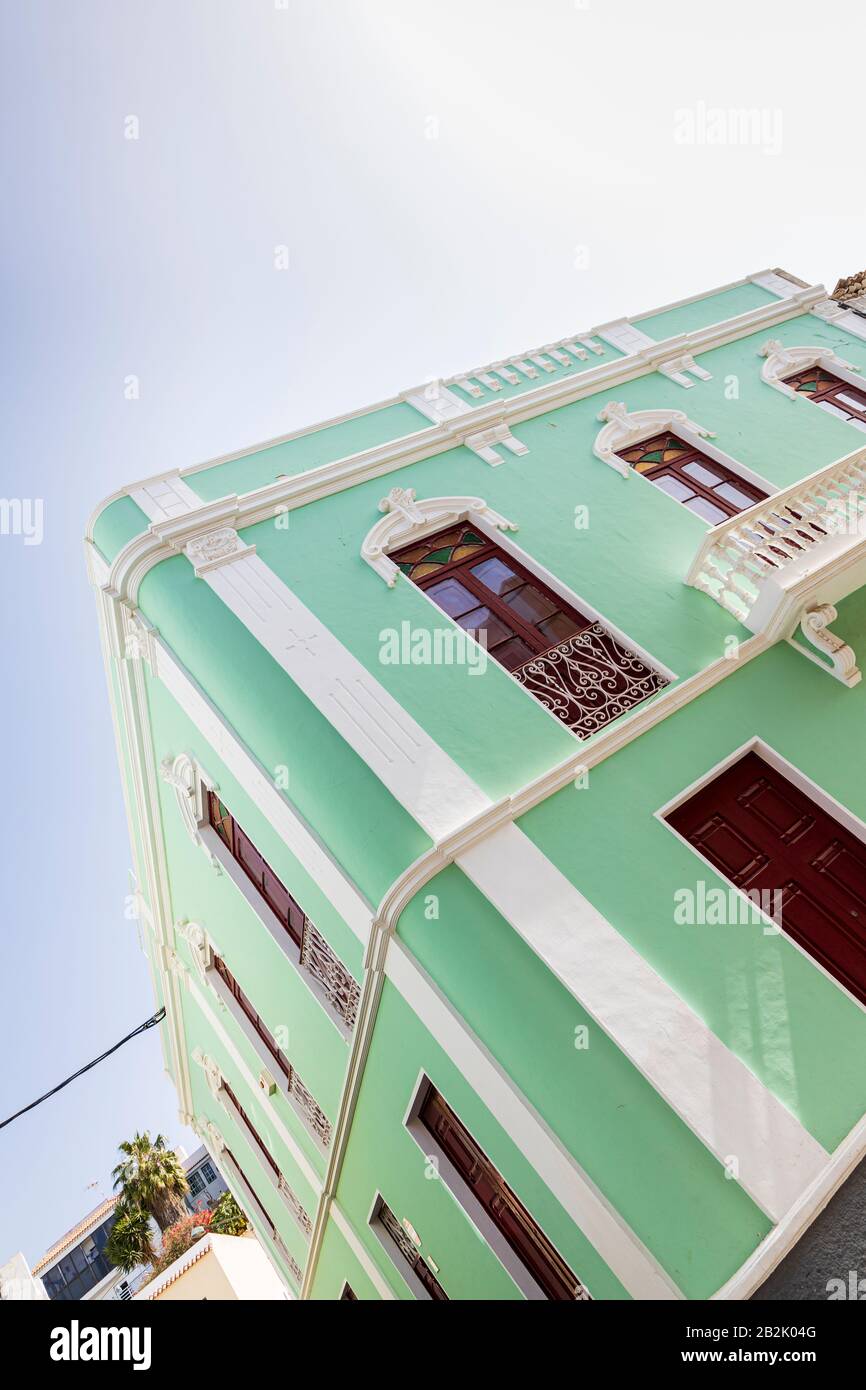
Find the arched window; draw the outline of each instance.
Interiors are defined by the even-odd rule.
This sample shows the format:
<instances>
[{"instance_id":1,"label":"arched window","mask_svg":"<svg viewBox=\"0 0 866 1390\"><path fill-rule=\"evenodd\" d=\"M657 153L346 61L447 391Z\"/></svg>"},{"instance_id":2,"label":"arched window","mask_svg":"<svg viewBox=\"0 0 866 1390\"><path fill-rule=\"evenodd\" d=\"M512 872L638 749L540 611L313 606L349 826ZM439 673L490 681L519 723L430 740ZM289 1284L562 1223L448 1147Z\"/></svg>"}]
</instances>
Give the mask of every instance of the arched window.
<instances>
[{"instance_id":1,"label":"arched window","mask_svg":"<svg viewBox=\"0 0 866 1390\"><path fill-rule=\"evenodd\" d=\"M465 634L476 641L556 718L585 739L669 683L670 675L659 670L621 634L612 630L585 604L499 533L517 528L491 511L481 499L431 499L420 501L401 493L383 500L382 508L400 507L401 513L386 531L381 522L369 533L361 553L392 584L401 572ZM430 518L440 516L438 530Z\"/></svg>"},{"instance_id":2,"label":"arched window","mask_svg":"<svg viewBox=\"0 0 866 1390\"><path fill-rule=\"evenodd\" d=\"M866 381L852 365L827 348L818 346L785 347L778 339L771 339L762 346L760 353L765 359L761 375L766 383L792 398L802 395L811 400L826 412L846 421L866 432Z\"/></svg>"},{"instance_id":3,"label":"arched window","mask_svg":"<svg viewBox=\"0 0 866 1390\"><path fill-rule=\"evenodd\" d=\"M622 402L609 402L597 417L606 422L596 439L593 449L597 456L627 477L636 472L714 527L766 498L771 490L761 479L706 441L712 438L712 432L688 418L682 411L665 409L628 412Z\"/></svg>"}]
</instances>

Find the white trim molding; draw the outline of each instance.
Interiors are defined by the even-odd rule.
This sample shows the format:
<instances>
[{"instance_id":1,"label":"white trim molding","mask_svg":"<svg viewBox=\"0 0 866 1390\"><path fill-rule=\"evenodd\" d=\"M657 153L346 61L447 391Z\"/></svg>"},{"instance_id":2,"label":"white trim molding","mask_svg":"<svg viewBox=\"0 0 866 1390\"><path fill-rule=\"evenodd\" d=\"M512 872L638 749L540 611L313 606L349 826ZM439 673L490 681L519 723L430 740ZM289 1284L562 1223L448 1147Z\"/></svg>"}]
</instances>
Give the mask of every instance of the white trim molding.
<instances>
[{"instance_id":1,"label":"white trim molding","mask_svg":"<svg viewBox=\"0 0 866 1390\"><path fill-rule=\"evenodd\" d=\"M757 354L765 359L761 372L762 380L786 396L796 400L799 394L794 388L786 384L783 378L816 366L821 367L837 375L844 373L854 373L851 383L866 388L866 381L857 374L857 368L825 346L816 345L806 346L785 346L779 339L771 338L766 341Z\"/></svg>"},{"instance_id":2,"label":"white trim molding","mask_svg":"<svg viewBox=\"0 0 866 1390\"><path fill-rule=\"evenodd\" d=\"M277 506L287 511L453 448L465 436L504 422L514 424L657 371L659 365L683 354L695 355L832 304L832 313L839 309L821 285L802 288L788 280L789 295L699 330L648 343L640 350L543 383L504 399L481 400L474 407L451 391L446 416L440 411L435 422L385 443L332 461L252 490L241 498L229 496L214 503L202 503L185 483L184 506L172 502L170 511L155 498L142 499L141 493L161 493L169 480L182 480L176 471L159 474L111 495L93 511L85 534L92 543L94 523L107 505L125 495L133 497L151 518L151 527L126 545L111 567L109 586L134 602L137 586L146 571L176 548L168 541L173 525L182 525L186 507L199 531L222 525L247 526L273 517ZM430 421L430 399L437 399L430 386L423 386L375 405L184 468L184 477L245 457L338 423L407 400L416 406L415 395L422 393L429 409L421 412ZM595 340L601 329L575 339L594 354L603 352ZM508 359L508 366L520 368L531 380L538 372L523 357ZM866 322L849 311L844 317L861 326L866 335ZM701 295L664 306L664 310L708 297ZM579 357L571 338L561 344ZM475 373L460 374L449 379L457 383ZM440 394L448 388L431 384ZM721 290L748 283L741 280Z\"/></svg>"},{"instance_id":3,"label":"white trim molding","mask_svg":"<svg viewBox=\"0 0 866 1390\"><path fill-rule=\"evenodd\" d=\"M499 531L516 531L519 527L488 506L484 499L477 497L436 497L418 500L414 489L395 487L377 504L385 516L370 529L362 543L361 556L393 588L400 571L390 558L388 552L462 521L482 522Z\"/></svg>"},{"instance_id":4,"label":"white trim molding","mask_svg":"<svg viewBox=\"0 0 866 1390\"><path fill-rule=\"evenodd\" d=\"M611 400L599 411L597 419L606 423L597 435L593 445L594 454L626 478L635 471L618 456L618 451L630 447L665 429L673 429L681 433L686 431L702 439L715 437L712 431L689 419L683 411L667 408L629 412L624 403Z\"/></svg>"},{"instance_id":5,"label":"white trim molding","mask_svg":"<svg viewBox=\"0 0 866 1390\"><path fill-rule=\"evenodd\" d=\"M684 1298L681 1290L556 1135L454 1008L399 938L390 939L386 962L387 976L440 1047L457 1066L464 1079L611 1271L633 1298L667 1300Z\"/></svg>"},{"instance_id":6,"label":"white trim molding","mask_svg":"<svg viewBox=\"0 0 866 1390\"><path fill-rule=\"evenodd\" d=\"M772 1221L778 1221L827 1162L827 1153L783 1103L712 1030L603 915L571 883L517 825L508 823L455 857L459 867L652 1086L723 1165L730 1154L739 1155L741 1185Z\"/></svg>"},{"instance_id":7,"label":"white trim molding","mask_svg":"<svg viewBox=\"0 0 866 1390\"><path fill-rule=\"evenodd\" d=\"M182 478L178 470L154 478L128 490L128 494L151 521L163 521L179 517L197 509L201 504L201 499Z\"/></svg>"},{"instance_id":8,"label":"white trim molding","mask_svg":"<svg viewBox=\"0 0 866 1390\"><path fill-rule=\"evenodd\" d=\"M792 295L809 288L805 283L780 268L773 268L752 274L747 277L748 282L755 284L782 299L788 298Z\"/></svg>"},{"instance_id":9,"label":"white trim molding","mask_svg":"<svg viewBox=\"0 0 866 1390\"><path fill-rule=\"evenodd\" d=\"M255 554L257 548L244 542L233 527L222 527L196 535L184 546L184 552L193 565L197 578L220 566L238 559Z\"/></svg>"}]
</instances>

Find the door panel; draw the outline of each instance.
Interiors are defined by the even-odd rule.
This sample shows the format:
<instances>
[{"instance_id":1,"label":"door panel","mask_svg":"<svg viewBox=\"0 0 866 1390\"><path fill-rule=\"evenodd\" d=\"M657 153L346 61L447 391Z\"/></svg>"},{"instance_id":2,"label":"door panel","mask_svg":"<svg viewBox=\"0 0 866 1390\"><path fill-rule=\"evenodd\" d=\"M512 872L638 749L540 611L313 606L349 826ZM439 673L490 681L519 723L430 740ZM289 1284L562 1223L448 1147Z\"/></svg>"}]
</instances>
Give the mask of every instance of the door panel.
<instances>
[{"instance_id":1,"label":"door panel","mask_svg":"<svg viewBox=\"0 0 866 1390\"><path fill-rule=\"evenodd\" d=\"M668 822L738 888L782 892L781 928L862 1002L866 1004L866 845L801 789L754 752L750 752L667 816Z\"/></svg>"},{"instance_id":2,"label":"door panel","mask_svg":"<svg viewBox=\"0 0 866 1390\"><path fill-rule=\"evenodd\" d=\"M437 1140L445 1153L548 1299L554 1301L589 1301L589 1294L510 1187L431 1082L419 1112L419 1119Z\"/></svg>"}]
</instances>

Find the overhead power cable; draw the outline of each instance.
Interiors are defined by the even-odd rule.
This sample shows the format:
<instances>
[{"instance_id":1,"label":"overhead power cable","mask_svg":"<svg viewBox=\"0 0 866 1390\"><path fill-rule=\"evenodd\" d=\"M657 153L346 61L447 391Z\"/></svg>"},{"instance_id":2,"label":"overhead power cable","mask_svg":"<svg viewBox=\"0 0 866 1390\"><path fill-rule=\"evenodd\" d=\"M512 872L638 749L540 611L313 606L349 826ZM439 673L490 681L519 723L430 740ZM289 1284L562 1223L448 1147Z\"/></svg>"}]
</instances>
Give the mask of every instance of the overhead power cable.
<instances>
[{"instance_id":1,"label":"overhead power cable","mask_svg":"<svg viewBox=\"0 0 866 1390\"><path fill-rule=\"evenodd\" d=\"M89 1062L63 1081L41 1096L20 1109L0 1123L0 1130L18 1118L36 1107L63 1089L79 1077L99 1064L132 1039L160 1023L166 1016L164 1007L100 1055Z\"/></svg>"}]
</instances>

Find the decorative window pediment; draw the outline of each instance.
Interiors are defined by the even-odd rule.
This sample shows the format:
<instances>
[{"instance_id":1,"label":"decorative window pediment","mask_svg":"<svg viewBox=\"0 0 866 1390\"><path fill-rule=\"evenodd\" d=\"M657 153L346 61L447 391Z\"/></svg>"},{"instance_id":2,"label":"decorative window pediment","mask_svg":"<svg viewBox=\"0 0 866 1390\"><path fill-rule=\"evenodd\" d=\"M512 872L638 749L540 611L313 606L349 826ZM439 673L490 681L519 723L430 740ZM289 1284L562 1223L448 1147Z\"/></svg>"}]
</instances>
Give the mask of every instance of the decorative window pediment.
<instances>
[{"instance_id":1,"label":"decorative window pediment","mask_svg":"<svg viewBox=\"0 0 866 1390\"><path fill-rule=\"evenodd\" d=\"M442 612L523 686L551 715L568 726L577 737L589 737L610 721L668 684L668 678L621 641L577 601L541 578L511 549L507 550L466 520L391 551L393 560Z\"/></svg>"},{"instance_id":2,"label":"decorative window pediment","mask_svg":"<svg viewBox=\"0 0 866 1390\"><path fill-rule=\"evenodd\" d=\"M192 842L204 852L216 871L221 872L219 863L206 844L201 834L201 826L206 821L205 809L201 801L202 783L211 788L214 784L206 773L187 753L183 752L174 758L165 757L160 764L160 777L173 789L184 826Z\"/></svg>"},{"instance_id":3,"label":"decorative window pediment","mask_svg":"<svg viewBox=\"0 0 866 1390\"><path fill-rule=\"evenodd\" d=\"M517 526L489 507L483 499L476 497L439 497L417 500L414 489L393 488L379 503L379 510L386 515L370 529L361 547L362 558L393 587L400 571L388 553L459 522L470 521L501 531L517 531Z\"/></svg>"},{"instance_id":4,"label":"decorative window pediment","mask_svg":"<svg viewBox=\"0 0 866 1390\"><path fill-rule=\"evenodd\" d=\"M762 380L793 400L799 393L795 387L787 383L786 378L815 367L821 367L828 371L839 370L857 372L856 368L827 347L818 345L789 347L784 345L777 339L770 339L759 349L759 356L766 358L761 371Z\"/></svg>"},{"instance_id":5,"label":"decorative window pediment","mask_svg":"<svg viewBox=\"0 0 866 1390\"><path fill-rule=\"evenodd\" d=\"M702 438L713 438L713 432L689 419L683 411L667 408L629 412L623 402L609 401L596 417L606 423L596 437L592 448L596 456L626 477L633 471L628 463L619 456L620 452L669 428L680 434L685 431Z\"/></svg>"}]
</instances>

